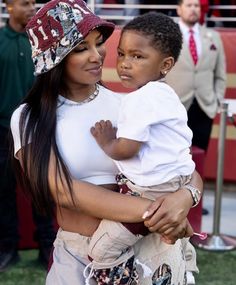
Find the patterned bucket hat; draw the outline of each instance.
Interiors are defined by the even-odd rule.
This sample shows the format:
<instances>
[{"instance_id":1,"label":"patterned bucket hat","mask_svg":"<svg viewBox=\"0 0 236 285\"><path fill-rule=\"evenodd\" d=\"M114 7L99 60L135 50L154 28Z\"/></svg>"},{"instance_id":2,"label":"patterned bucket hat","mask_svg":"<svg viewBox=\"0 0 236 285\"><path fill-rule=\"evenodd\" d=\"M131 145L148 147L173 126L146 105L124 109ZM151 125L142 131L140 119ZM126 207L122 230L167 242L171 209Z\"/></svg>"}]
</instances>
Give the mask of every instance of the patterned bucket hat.
<instances>
[{"instance_id":1,"label":"patterned bucket hat","mask_svg":"<svg viewBox=\"0 0 236 285\"><path fill-rule=\"evenodd\" d=\"M43 6L29 22L26 27L26 31L29 37L32 49L32 57L35 67L35 76L46 72L50 70L60 63L67 54L77 45L93 30L97 28L100 30L103 35L105 40L111 35L115 27L113 23L104 20L97 16L89 9L84 1L80 0L51 0Z\"/></svg>"}]
</instances>

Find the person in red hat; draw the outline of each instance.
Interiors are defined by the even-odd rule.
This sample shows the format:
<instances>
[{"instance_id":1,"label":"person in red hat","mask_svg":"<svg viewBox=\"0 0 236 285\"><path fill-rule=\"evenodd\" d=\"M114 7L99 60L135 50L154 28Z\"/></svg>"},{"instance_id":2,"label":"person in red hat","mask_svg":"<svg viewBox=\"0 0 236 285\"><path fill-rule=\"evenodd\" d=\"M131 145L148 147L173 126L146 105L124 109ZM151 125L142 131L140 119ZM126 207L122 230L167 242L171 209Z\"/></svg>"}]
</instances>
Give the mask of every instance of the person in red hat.
<instances>
[{"instance_id":1,"label":"person in red hat","mask_svg":"<svg viewBox=\"0 0 236 285\"><path fill-rule=\"evenodd\" d=\"M121 95L109 90L100 83L104 58L106 53L104 43L112 33L114 29L114 25L96 16L89 10L84 1L78 0L52 0L43 6L30 21L27 26L27 31L32 48L32 56L35 68L36 82L22 104L15 110L11 119L11 127L14 143L14 153L16 166L19 170L19 178L23 184L27 184L28 192L33 202L42 213L50 214L56 210L57 221L60 227L54 244L53 257L53 262L46 279L46 285L87 284L145 284L145 261L142 268L137 262L123 263L118 266L105 281L95 280L92 269L87 277L84 272L90 262L88 255L88 248L91 237L103 218L123 222L144 222L143 216L148 216L149 230L153 232L165 233L173 243L179 238L192 235L193 231L187 222L186 216L193 203L191 195L184 189L180 200L177 192L152 202L147 199L116 193L117 189L115 176L118 171L114 163L97 145L90 132L90 128L97 121L102 119L109 120L116 124ZM135 257L138 261L140 256L137 251L144 252L146 257L151 258L156 251L148 245L149 241L147 237L156 238L151 233L137 245ZM191 182L202 191L202 181L196 173Z\"/></svg>"}]
</instances>

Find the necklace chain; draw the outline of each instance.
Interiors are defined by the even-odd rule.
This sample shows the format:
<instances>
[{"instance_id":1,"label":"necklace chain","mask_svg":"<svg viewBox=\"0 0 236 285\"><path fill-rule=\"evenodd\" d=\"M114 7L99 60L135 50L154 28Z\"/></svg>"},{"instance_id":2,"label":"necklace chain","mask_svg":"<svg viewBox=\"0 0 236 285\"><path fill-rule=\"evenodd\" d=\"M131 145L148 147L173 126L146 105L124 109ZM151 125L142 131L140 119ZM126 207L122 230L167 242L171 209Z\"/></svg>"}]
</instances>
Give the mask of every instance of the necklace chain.
<instances>
[{"instance_id":1,"label":"necklace chain","mask_svg":"<svg viewBox=\"0 0 236 285\"><path fill-rule=\"evenodd\" d=\"M80 102L73 102L73 103L68 101L68 100L60 98L60 97L58 98L59 102L59 103L64 104L68 106L72 106L71 107L82 105L87 103L95 99L99 93L99 86L97 83L95 86L95 91L90 95L89 96L89 97L84 100Z\"/></svg>"}]
</instances>

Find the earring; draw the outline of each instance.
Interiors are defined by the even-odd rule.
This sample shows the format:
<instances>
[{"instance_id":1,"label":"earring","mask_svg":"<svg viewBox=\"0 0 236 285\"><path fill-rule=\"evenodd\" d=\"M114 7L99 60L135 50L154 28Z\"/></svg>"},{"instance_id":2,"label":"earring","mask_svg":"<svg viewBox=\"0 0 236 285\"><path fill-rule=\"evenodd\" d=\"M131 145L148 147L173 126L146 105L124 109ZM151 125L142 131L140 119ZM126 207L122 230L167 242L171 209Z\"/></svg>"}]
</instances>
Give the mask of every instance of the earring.
<instances>
[{"instance_id":1,"label":"earring","mask_svg":"<svg viewBox=\"0 0 236 285\"><path fill-rule=\"evenodd\" d=\"M161 73L163 76L167 74L167 73L166 69L165 71L161 71Z\"/></svg>"}]
</instances>

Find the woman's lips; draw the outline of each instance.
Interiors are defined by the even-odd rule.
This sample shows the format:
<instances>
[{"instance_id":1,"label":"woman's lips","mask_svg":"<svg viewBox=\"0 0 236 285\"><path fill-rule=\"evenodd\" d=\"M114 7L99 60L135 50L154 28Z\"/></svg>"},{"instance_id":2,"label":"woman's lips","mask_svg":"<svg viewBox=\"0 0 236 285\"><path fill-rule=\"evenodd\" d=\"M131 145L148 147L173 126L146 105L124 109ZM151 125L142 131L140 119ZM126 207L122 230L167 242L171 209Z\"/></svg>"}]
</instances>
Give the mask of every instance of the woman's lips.
<instances>
[{"instance_id":1,"label":"woman's lips","mask_svg":"<svg viewBox=\"0 0 236 285\"><path fill-rule=\"evenodd\" d=\"M102 65L101 65L94 67L87 70L88 72L94 75L99 75L102 71Z\"/></svg>"}]
</instances>

